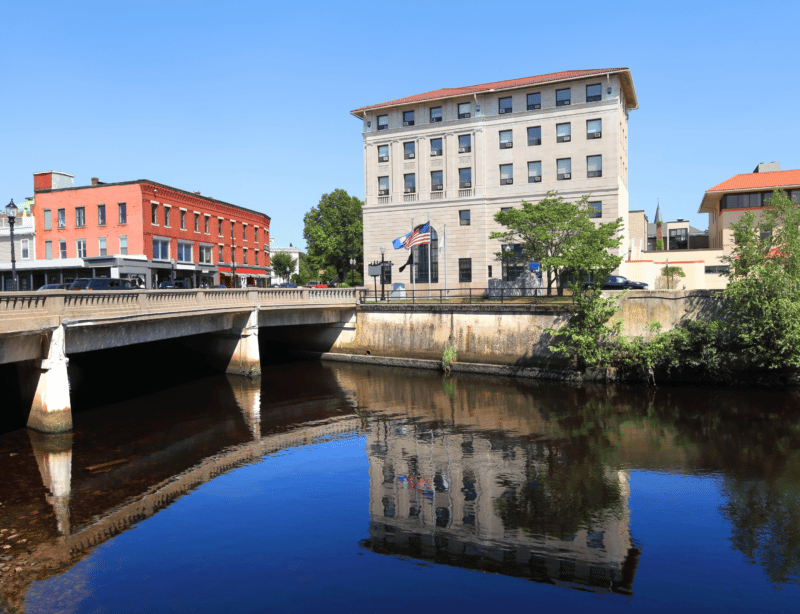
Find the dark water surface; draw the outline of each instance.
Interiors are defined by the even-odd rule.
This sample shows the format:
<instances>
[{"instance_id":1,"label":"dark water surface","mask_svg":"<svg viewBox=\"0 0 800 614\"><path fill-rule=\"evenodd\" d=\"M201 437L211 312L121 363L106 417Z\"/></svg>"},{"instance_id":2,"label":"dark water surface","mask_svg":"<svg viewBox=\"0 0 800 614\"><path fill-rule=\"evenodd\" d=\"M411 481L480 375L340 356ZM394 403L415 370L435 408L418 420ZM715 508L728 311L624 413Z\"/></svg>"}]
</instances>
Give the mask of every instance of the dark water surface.
<instances>
[{"instance_id":1,"label":"dark water surface","mask_svg":"<svg viewBox=\"0 0 800 614\"><path fill-rule=\"evenodd\" d=\"M446 611L743 612L800 612L800 403L796 391L580 387L365 366L306 362L271 366L259 381L215 376L74 414L75 433L57 438L19 430L0 436L0 566L0 610L11 612L436 612Z\"/></svg>"}]
</instances>

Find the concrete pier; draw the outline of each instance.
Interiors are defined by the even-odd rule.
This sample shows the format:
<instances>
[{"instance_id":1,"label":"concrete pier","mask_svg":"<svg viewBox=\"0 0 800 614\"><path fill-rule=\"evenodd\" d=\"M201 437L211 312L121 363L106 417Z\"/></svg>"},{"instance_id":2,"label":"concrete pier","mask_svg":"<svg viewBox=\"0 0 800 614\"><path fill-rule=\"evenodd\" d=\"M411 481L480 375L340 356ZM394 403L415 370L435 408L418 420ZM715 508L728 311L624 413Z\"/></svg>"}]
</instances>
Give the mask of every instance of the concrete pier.
<instances>
[{"instance_id":1,"label":"concrete pier","mask_svg":"<svg viewBox=\"0 0 800 614\"><path fill-rule=\"evenodd\" d=\"M27 426L32 429L45 433L64 433L72 430L72 417L67 368L68 361L65 350L65 331L62 324L44 337L44 359L26 361L17 366L23 390L33 391L32 400Z\"/></svg>"}]
</instances>

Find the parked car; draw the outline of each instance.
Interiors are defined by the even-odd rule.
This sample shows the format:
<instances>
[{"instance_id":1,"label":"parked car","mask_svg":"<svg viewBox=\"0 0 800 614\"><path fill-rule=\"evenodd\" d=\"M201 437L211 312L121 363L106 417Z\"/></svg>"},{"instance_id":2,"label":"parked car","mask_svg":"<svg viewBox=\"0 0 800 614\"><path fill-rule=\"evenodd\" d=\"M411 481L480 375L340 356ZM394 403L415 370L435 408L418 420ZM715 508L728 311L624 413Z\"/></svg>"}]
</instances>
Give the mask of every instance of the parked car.
<instances>
[{"instance_id":1,"label":"parked car","mask_svg":"<svg viewBox=\"0 0 800 614\"><path fill-rule=\"evenodd\" d=\"M629 280L623 276L610 276L606 282L600 287L604 290L640 289L648 289L648 284L644 282L640 282ZM583 286L588 287L594 285L595 282L585 282Z\"/></svg>"},{"instance_id":2,"label":"parked car","mask_svg":"<svg viewBox=\"0 0 800 614\"><path fill-rule=\"evenodd\" d=\"M318 280L313 280L308 282L307 282L304 287L311 288L327 288L328 286L329 285L325 284Z\"/></svg>"},{"instance_id":3,"label":"parked car","mask_svg":"<svg viewBox=\"0 0 800 614\"><path fill-rule=\"evenodd\" d=\"M132 290L136 288L129 279L111 278L78 278L69 285L68 290Z\"/></svg>"},{"instance_id":4,"label":"parked car","mask_svg":"<svg viewBox=\"0 0 800 614\"><path fill-rule=\"evenodd\" d=\"M188 289L188 283L182 280L177 280L173 282L171 281L164 281L159 283L158 289Z\"/></svg>"},{"instance_id":5,"label":"parked car","mask_svg":"<svg viewBox=\"0 0 800 614\"><path fill-rule=\"evenodd\" d=\"M286 283L282 283L277 286L279 288L297 288L297 284L292 282L284 282Z\"/></svg>"},{"instance_id":6,"label":"parked car","mask_svg":"<svg viewBox=\"0 0 800 614\"><path fill-rule=\"evenodd\" d=\"M56 284L47 284L42 286L37 290L46 290L61 289L65 289L69 288L70 284L68 283L60 283Z\"/></svg>"}]
</instances>

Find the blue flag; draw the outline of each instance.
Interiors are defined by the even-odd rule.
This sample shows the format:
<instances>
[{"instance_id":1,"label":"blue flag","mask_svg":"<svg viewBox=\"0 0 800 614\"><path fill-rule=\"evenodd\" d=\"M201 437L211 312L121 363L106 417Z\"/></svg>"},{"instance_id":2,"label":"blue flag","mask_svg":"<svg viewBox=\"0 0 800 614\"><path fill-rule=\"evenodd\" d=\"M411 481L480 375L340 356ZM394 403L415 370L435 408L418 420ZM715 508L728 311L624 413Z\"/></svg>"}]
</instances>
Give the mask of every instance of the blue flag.
<instances>
[{"instance_id":1,"label":"blue flag","mask_svg":"<svg viewBox=\"0 0 800 614\"><path fill-rule=\"evenodd\" d=\"M404 247L405 247L405 242L411 233L409 233L405 235L394 240L393 241L393 245L394 249L400 249Z\"/></svg>"}]
</instances>

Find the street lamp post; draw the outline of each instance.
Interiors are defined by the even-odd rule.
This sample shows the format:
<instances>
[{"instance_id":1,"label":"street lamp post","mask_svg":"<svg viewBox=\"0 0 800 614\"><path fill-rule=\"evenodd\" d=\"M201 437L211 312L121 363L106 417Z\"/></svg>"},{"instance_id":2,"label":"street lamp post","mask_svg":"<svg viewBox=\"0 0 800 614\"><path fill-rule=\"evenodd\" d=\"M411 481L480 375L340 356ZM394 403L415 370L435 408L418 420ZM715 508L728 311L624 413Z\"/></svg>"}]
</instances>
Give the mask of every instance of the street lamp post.
<instances>
[{"instance_id":1,"label":"street lamp post","mask_svg":"<svg viewBox=\"0 0 800 614\"><path fill-rule=\"evenodd\" d=\"M236 273L235 249L235 244L232 244L231 249L231 260L232 258L231 266L233 280L232 278L233 289L238 287Z\"/></svg>"},{"instance_id":2,"label":"street lamp post","mask_svg":"<svg viewBox=\"0 0 800 614\"><path fill-rule=\"evenodd\" d=\"M351 270L351 281L350 285L352 286L354 281L354 269L356 264L356 260L355 258L351 258L349 262L350 262Z\"/></svg>"},{"instance_id":3,"label":"street lamp post","mask_svg":"<svg viewBox=\"0 0 800 614\"><path fill-rule=\"evenodd\" d=\"M12 264L12 291L16 292L18 288L16 269L14 237L14 229L15 219L18 209L14 203L12 198L10 202L6 207L6 212L10 230L11 266Z\"/></svg>"},{"instance_id":4,"label":"street lamp post","mask_svg":"<svg viewBox=\"0 0 800 614\"><path fill-rule=\"evenodd\" d=\"M384 279L385 279L384 270L384 262L385 248L383 245L380 247L381 257L381 284L382 288L381 295L381 301L385 300Z\"/></svg>"}]
</instances>

